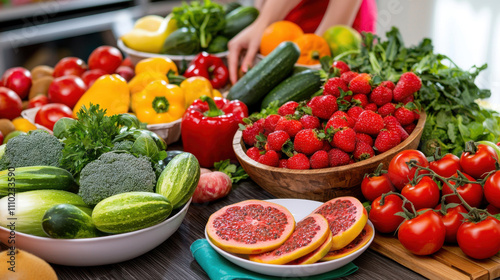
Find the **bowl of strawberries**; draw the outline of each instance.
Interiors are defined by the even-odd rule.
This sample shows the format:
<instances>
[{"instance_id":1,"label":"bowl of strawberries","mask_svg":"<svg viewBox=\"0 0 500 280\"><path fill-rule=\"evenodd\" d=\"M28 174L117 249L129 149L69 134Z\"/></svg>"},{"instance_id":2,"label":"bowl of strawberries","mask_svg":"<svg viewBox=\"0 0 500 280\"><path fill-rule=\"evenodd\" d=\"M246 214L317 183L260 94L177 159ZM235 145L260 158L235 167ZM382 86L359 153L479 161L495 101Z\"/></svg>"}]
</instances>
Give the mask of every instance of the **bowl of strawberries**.
<instances>
[{"instance_id":1,"label":"bowl of strawberries","mask_svg":"<svg viewBox=\"0 0 500 280\"><path fill-rule=\"evenodd\" d=\"M239 162L253 181L278 198L295 198L325 201L341 196L351 196L362 197L360 186L365 174L373 172L381 162L386 168L391 159L400 151L417 148L425 125L426 114L417 108L413 100L414 93L420 89L420 80L414 73L408 72L403 74L397 84L389 81L383 81L373 86L368 74L352 75L349 81L341 81L341 77L330 78L325 82L323 94L301 102L290 101L280 106L276 114L271 114L247 124L244 129L237 132L234 137L233 148Z\"/></svg>"}]
</instances>

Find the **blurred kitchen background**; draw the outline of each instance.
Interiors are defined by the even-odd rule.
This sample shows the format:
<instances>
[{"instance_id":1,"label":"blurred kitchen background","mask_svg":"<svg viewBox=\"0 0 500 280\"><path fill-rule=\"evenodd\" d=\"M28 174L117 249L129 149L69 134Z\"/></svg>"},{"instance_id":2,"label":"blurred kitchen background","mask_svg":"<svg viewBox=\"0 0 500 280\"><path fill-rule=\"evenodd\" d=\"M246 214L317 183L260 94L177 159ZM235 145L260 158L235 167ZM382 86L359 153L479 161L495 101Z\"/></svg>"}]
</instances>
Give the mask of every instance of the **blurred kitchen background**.
<instances>
[{"instance_id":1,"label":"blurred kitchen background","mask_svg":"<svg viewBox=\"0 0 500 280\"><path fill-rule=\"evenodd\" d=\"M39 64L54 65L61 58L67 56L76 56L86 60L92 50L103 44L115 45L118 37L131 29L135 19L148 14L166 15L176 6L183 2L175 0L55 0L51 1L31 0L0 0L0 73L13 66L23 66L30 69ZM436 51L449 57L459 66L467 70L474 65L488 64L488 69L482 72L476 81L479 87L492 89L491 103L500 104L500 0L377 0L378 10L377 33L383 37L392 26L398 26L407 45L417 44L425 37L431 38ZM241 0L245 4L251 4L252 0Z\"/></svg>"}]
</instances>

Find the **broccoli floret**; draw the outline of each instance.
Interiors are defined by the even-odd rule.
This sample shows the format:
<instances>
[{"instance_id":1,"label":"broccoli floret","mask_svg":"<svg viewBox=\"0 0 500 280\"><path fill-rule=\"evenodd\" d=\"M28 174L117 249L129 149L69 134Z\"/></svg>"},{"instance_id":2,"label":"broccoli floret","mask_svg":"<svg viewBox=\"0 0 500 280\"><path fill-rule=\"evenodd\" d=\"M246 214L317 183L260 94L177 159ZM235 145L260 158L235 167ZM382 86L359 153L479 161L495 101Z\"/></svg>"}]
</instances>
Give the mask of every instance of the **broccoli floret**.
<instances>
[{"instance_id":1,"label":"broccoli floret","mask_svg":"<svg viewBox=\"0 0 500 280\"><path fill-rule=\"evenodd\" d=\"M78 195L79 194L87 205L94 206L102 200L113 195L126 192L137 191L142 191L153 192L156 184L156 176L150 162L144 158L139 158L127 153L108 152L101 155L98 159L91 162L82 169L79 182L80 186Z\"/></svg>"},{"instance_id":2,"label":"broccoli floret","mask_svg":"<svg viewBox=\"0 0 500 280\"><path fill-rule=\"evenodd\" d=\"M4 155L0 160L0 169L3 170L9 167L41 166L60 166L59 162L62 156L63 144L54 136L43 130L35 130L23 135L19 135L11 139L7 142Z\"/></svg>"}]
</instances>

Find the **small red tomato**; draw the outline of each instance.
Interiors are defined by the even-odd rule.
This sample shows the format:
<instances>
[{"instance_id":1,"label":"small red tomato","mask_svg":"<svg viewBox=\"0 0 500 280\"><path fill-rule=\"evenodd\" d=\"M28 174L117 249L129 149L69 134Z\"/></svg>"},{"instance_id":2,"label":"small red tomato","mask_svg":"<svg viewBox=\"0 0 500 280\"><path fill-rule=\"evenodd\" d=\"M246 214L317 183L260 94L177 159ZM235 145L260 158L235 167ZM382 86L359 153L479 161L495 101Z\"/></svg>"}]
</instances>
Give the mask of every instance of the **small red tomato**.
<instances>
[{"instance_id":1,"label":"small red tomato","mask_svg":"<svg viewBox=\"0 0 500 280\"><path fill-rule=\"evenodd\" d=\"M133 68L132 68L128 66L120 66L116 69L116 73L120 75L122 77L127 81L129 81L133 78L135 74Z\"/></svg>"},{"instance_id":2,"label":"small red tomato","mask_svg":"<svg viewBox=\"0 0 500 280\"><path fill-rule=\"evenodd\" d=\"M498 161L498 157L494 149L488 145L482 144L477 145L473 143L468 142L466 147L477 147L476 152L466 151L463 152L460 158L460 164L463 168L464 172L470 175L476 179L480 179L484 178L487 174L489 172L496 169L496 162Z\"/></svg>"},{"instance_id":3,"label":"small red tomato","mask_svg":"<svg viewBox=\"0 0 500 280\"><path fill-rule=\"evenodd\" d=\"M464 220L462 213L469 213L463 205L460 204L455 207L447 208L446 213L441 212L437 212L444 224L446 229L446 234L445 241L449 243L457 243L457 235L458 229L462 224ZM441 204L434 208L437 210L441 210Z\"/></svg>"},{"instance_id":4,"label":"small red tomato","mask_svg":"<svg viewBox=\"0 0 500 280\"><path fill-rule=\"evenodd\" d=\"M85 62L81 59L76 57L65 57L58 62L54 68L53 77L55 78L63 76L70 75L80 76L87 70L87 66Z\"/></svg>"},{"instance_id":5,"label":"small red tomato","mask_svg":"<svg viewBox=\"0 0 500 280\"><path fill-rule=\"evenodd\" d=\"M497 208L500 208L500 171L496 171L487 178L484 184L484 194L487 201L492 205Z\"/></svg>"},{"instance_id":6,"label":"small red tomato","mask_svg":"<svg viewBox=\"0 0 500 280\"><path fill-rule=\"evenodd\" d=\"M381 174L376 176L365 175L365 176L361 184L361 190L364 197L369 201L373 201L380 196L385 193L396 190L388 178L387 174Z\"/></svg>"},{"instance_id":7,"label":"small red tomato","mask_svg":"<svg viewBox=\"0 0 500 280\"><path fill-rule=\"evenodd\" d=\"M405 248L416 255L429 255L435 253L443 246L445 239L446 229L439 215L431 210L429 210L411 219L404 221L399 228L398 233L398 239Z\"/></svg>"},{"instance_id":8,"label":"small red tomato","mask_svg":"<svg viewBox=\"0 0 500 280\"><path fill-rule=\"evenodd\" d=\"M50 102L55 103L60 103L72 108L74 107L80 98L85 92L87 89L87 87L81 78L77 76L69 75L56 78L53 81L50 85L48 91L48 95Z\"/></svg>"},{"instance_id":9,"label":"small red tomato","mask_svg":"<svg viewBox=\"0 0 500 280\"><path fill-rule=\"evenodd\" d=\"M22 67L15 67L9 69L5 71L2 77L2 82L3 86L8 88L12 90L22 99L27 97L31 87L32 83L32 79L30 71Z\"/></svg>"},{"instance_id":10,"label":"small red tomato","mask_svg":"<svg viewBox=\"0 0 500 280\"><path fill-rule=\"evenodd\" d=\"M500 214L500 208L498 208L490 204L488 204L486 208L486 211L492 215Z\"/></svg>"},{"instance_id":11,"label":"small red tomato","mask_svg":"<svg viewBox=\"0 0 500 280\"><path fill-rule=\"evenodd\" d=\"M473 183L473 184L468 183L460 184L456 186L455 182L449 181L451 185L456 187L457 191L464 200L472 207L478 207L481 205L483 198L483 189L480 184ZM455 195L450 195L445 198L446 203L456 203L461 204L461 200ZM442 195L452 194L453 190L444 183L442 190ZM477 181L466 173L461 173L470 181ZM459 175L455 174L451 177L456 177Z\"/></svg>"},{"instance_id":12,"label":"small red tomato","mask_svg":"<svg viewBox=\"0 0 500 280\"><path fill-rule=\"evenodd\" d=\"M458 171L456 170L462 171L462 169L460 165L460 160L456 155L452 154L446 154L441 158L437 160L433 161L429 163L429 168L435 172L437 174L443 177L450 177Z\"/></svg>"},{"instance_id":13,"label":"small red tomato","mask_svg":"<svg viewBox=\"0 0 500 280\"><path fill-rule=\"evenodd\" d=\"M43 95L38 95L29 100L28 108L31 108L40 107L49 103L49 100L47 96Z\"/></svg>"},{"instance_id":14,"label":"small red tomato","mask_svg":"<svg viewBox=\"0 0 500 280\"><path fill-rule=\"evenodd\" d=\"M416 169L415 167L411 168L411 171L406 164L411 160L415 160L419 166L428 167L429 165L428 161L425 155L421 152L417 150L405 150L400 152L395 156L392 159L389 164L388 170L388 174L389 178L395 187L400 191L401 191L408 182L413 179ZM429 172L424 171L420 171L419 174L424 174Z\"/></svg>"},{"instance_id":15,"label":"small red tomato","mask_svg":"<svg viewBox=\"0 0 500 280\"><path fill-rule=\"evenodd\" d=\"M411 181L402 189L401 194L409 200L414 206L417 211L424 208L433 208L439 203L440 195L440 191L438 186L436 182L428 176L422 177L414 186ZM407 204L406 207L411 211L411 204Z\"/></svg>"},{"instance_id":16,"label":"small red tomato","mask_svg":"<svg viewBox=\"0 0 500 280\"><path fill-rule=\"evenodd\" d=\"M500 221L490 216L484 220L477 223L466 220L459 228L457 234L457 241L460 248L467 256L477 259L485 259L496 255L500 250Z\"/></svg>"},{"instance_id":17,"label":"small red tomato","mask_svg":"<svg viewBox=\"0 0 500 280\"><path fill-rule=\"evenodd\" d=\"M89 89L95 81L102 76L107 74L106 72L100 69L91 69L93 70L88 70L82 74L81 78L87 86Z\"/></svg>"},{"instance_id":18,"label":"small red tomato","mask_svg":"<svg viewBox=\"0 0 500 280\"><path fill-rule=\"evenodd\" d=\"M395 214L403 211L403 201L398 195L392 194L384 197L384 205L381 204L381 196L377 198L373 201L371 205L371 209L369 213L369 219L373 224L376 230L382 233L390 233L395 231L398 227L404 220L404 218L400 216Z\"/></svg>"},{"instance_id":19,"label":"small red tomato","mask_svg":"<svg viewBox=\"0 0 500 280\"><path fill-rule=\"evenodd\" d=\"M115 73L115 71L120 65L122 63L123 57L121 53L117 48L110 46L100 46L93 51L89 56L88 63L89 69L99 69L104 70L107 74L111 74Z\"/></svg>"},{"instance_id":20,"label":"small red tomato","mask_svg":"<svg viewBox=\"0 0 500 280\"><path fill-rule=\"evenodd\" d=\"M73 114L72 110L67 106L63 104L55 103L50 103L40 107L35 117L35 123L43 126L51 130L52 130L54 125L60 118L65 117L72 118Z\"/></svg>"},{"instance_id":21,"label":"small red tomato","mask_svg":"<svg viewBox=\"0 0 500 280\"><path fill-rule=\"evenodd\" d=\"M12 120L20 115L22 111L22 101L20 97L12 90L8 88L4 87L0 87L0 118L6 118Z\"/></svg>"},{"instance_id":22,"label":"small red tomato","mask_svg":"<svg viewBox=\"0 0 500 280\"><path fill-rule=\"evenodd\" d=\"M134 65L131 60L130 57L126 57L126 59L125 57L120 65L121 66L127 66L132 68L133 69L134 69Z\"/></svg>"}]
</instances>

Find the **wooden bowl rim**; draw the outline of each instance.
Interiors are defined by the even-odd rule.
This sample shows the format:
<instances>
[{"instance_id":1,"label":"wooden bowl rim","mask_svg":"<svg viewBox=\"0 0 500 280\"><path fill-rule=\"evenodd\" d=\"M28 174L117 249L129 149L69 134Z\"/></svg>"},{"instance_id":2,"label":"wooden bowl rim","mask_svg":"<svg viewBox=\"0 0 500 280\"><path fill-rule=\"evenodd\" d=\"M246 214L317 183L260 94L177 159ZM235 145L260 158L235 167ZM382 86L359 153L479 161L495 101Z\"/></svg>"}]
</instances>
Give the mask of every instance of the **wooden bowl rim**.
<instances>
[{"instance_id":1,"label":"wooden bowl rim","mask_svg":"<svg viewBox=\"0 0 500 280\"><path fill-rule=\"evenodd\" d=\"M407 146L421 133L424 127L426 119L426 113L421 111L420 117L415 128L409 136L409 137L399 144L391 149L381 154L375 156L369 159L342 166L317 169L312 169L302 170L282 168L274 167L262 164L254 160L247 156L243 149L242 136L242 131L238 130L235 134L233 140L233 149L238 158L242 159L248 164L256 168L286 174L319 174L335 172L351 171L353 169L366 166L374 163L397 150Z\"/></svg>"}]
</instances>

